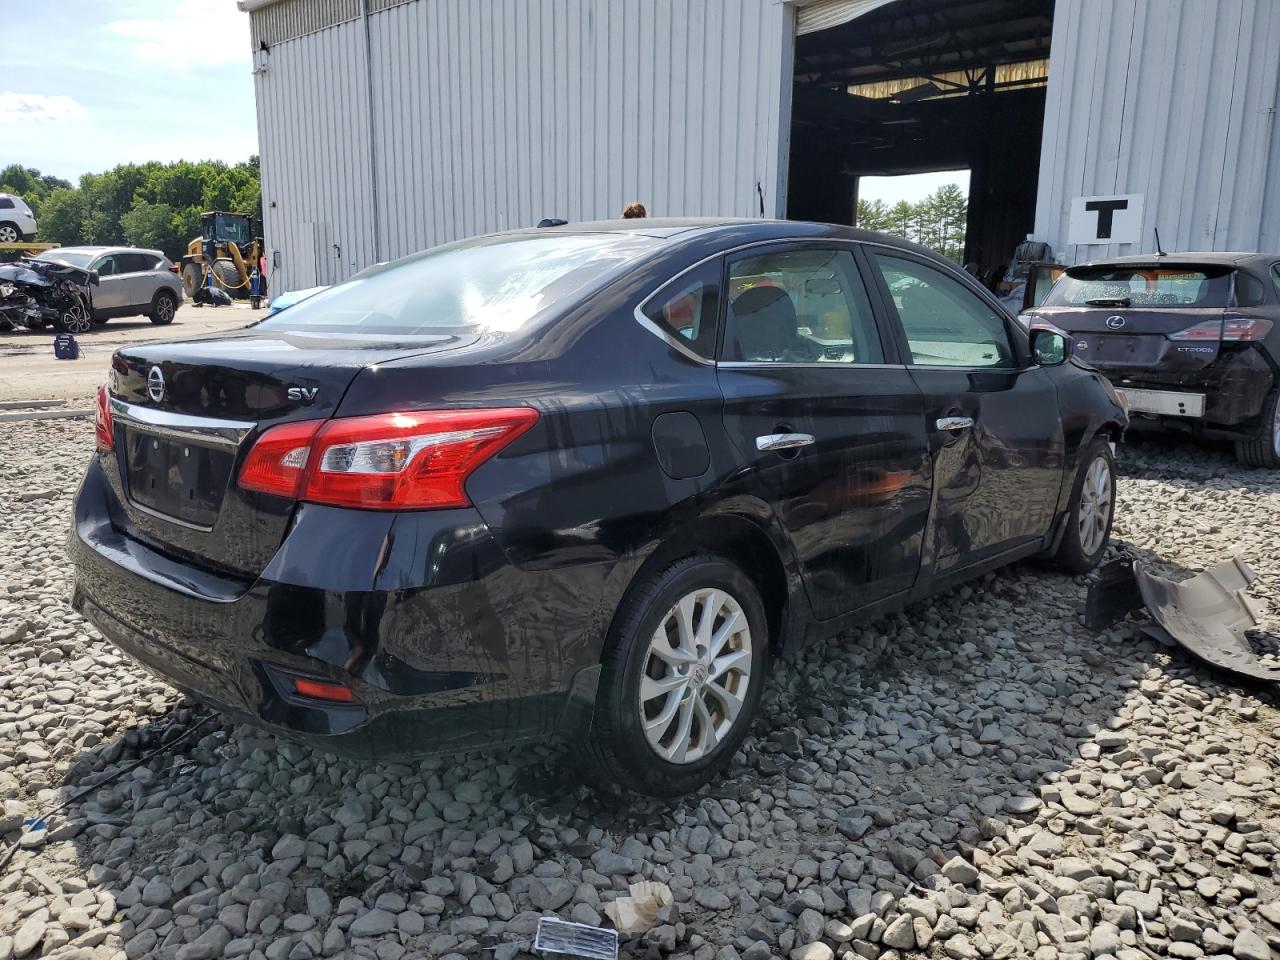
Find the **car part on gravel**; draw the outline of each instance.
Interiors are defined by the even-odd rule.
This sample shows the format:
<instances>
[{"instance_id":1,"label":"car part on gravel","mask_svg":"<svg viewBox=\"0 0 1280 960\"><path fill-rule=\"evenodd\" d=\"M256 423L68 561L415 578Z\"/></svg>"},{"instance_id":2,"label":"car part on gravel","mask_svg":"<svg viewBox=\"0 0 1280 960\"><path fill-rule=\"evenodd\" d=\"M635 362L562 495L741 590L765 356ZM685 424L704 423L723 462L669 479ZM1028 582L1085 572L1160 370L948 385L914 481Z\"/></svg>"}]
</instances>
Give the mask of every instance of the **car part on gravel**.
<instances>
[{"instance_id":1,"label":"car part on gravel","mask_svg":"<svg viewBox=\"0 0 1280 960\"><path fill-rule=\"evenodd\" d=\"M1247 636L1261 621L1263 614L1262 604L1246 591L1257 575L1242 560L1233 557L1187 580L1176 582L1150 574L1135 562L1134 574L1147 610L1166 633L1199 659L1243 677L1260 680L1280 681L1280 669L1261 662Z\"/></svg>"},{"instance_id":2,"label":"car part on gravel","mask_svg":"<svg viewBox=\"0 0 1280 960\"><path fill-rule=\"evenodd\" d=\"M1247 635L1260 623L1263 613L1260 602L1246 592L1257 574L1239 558L1232 558L1184 581L1174 581L1149 573L1140 562L1116 561L1106 566L1090 590L1086 606L1085 624L1096 631L1111 625L1131 611L1144 607L1156 623L1141 628L1156 639L1174 641L1203 662L1245 678L1280 682L1280 666L1269 666L1260 659Z\"/></svg>"},{"instance_id":3,"label":"car part on gravel","mask_svg":"<svg viewBox=\"0 0 1280 960\"><path fill-rule=\"evenodd\" d=\"M563 954L594 960L616 960L618 953L618 931L604 928L564 921L551 917L541 917L539 922L533 947L536 952Z\"/></svg>"},{"instance_id":4,"label":"car part on gravel","mask_svg":"<svg viewBox=\"0 0 1280 960\"><path fill-rule=\"evenodd\" d=\"M92 329L93 319L91 288L99 283L97 273L63 263L25 258L13 263L0 265L0 327L7 329L29 328L40 329L52 323L62 332L85 333Z\"/></svg>"},{"instance_id":5,"label":"car part on gravel","mask_svg":"<svg viewBox=\"0 0 1280 960\"><path fill-rule=\"evenodd\" d=\"M654 881L644 881L629 885L629 894L604 905L603 909L616 931L623 935L630 936L642 934L656 926L663 911L674 904L674 896L668 884Z\"/></svg>"}]
</instances>

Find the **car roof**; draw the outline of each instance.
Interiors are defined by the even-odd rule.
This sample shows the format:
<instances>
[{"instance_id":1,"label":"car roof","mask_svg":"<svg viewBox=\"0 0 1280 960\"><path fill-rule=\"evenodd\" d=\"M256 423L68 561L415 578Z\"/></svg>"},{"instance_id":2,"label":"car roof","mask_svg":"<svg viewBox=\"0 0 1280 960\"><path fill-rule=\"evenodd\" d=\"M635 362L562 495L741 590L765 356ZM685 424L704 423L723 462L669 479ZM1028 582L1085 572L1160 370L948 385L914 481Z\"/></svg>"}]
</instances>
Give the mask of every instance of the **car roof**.
<instances>
[{"instance_id":1,"label":"car roof","mask_svg":"<svg viewBox=\"0 0 1280 960\"><path fill-rule=\"evenodd\" d=\"M1242 251L1208 251L1204 252L1183 252L1161 255L1151 254L1133 255L1089 261L1077 265L1078 267L1123 266L1141 265L1148 266L1186 266L1205 265L1228 266L1267 266L1280 259L1280 254Z\"/></svg>"},{"instance_id":2,"label":"car roof","mask_svg":"<svg viewBox=\"0 0 1280 960\"><path fill-rule=\"evenodd\" d=\"M56 254L60 252L67 252L94 255L101 255L115 253L145 253L164 257L164 252L156 249L121 246L83 245L79 246L65 246L52 248L44 253L49 254Z\"/></svg>"},{"instance_id":3,"label":"car roof","mask_svg":"<svg viewBox=\"0 0 1280 960\"><path fill-rule=\"evenodd\" d=\"M605 233L623 233L660 239L683 240L714 238L718 233L731 236L740 243L771 240L832 238L872 242L939 259L933 251L901 238L848 226L801 221L748 218L639 218L574 222L551 227L532 227L509 232L524 234L551 233L573 235Z\"/></svg>"}]
</instances>

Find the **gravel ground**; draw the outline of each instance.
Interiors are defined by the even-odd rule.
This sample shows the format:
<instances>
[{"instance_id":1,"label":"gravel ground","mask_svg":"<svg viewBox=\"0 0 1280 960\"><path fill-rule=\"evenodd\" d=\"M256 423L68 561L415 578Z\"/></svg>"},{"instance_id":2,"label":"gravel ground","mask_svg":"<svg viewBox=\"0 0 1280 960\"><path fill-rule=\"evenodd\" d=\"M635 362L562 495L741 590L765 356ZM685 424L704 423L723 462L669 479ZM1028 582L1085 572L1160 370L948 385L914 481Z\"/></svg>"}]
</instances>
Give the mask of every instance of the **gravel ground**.
<instances>
[{"instance_id":1,"label":"gravel ground","mask_svg":"<svg viewBox=\"0 0 1280 960\"><path fill-rule=\"evenodd\" d=\"M439 758L412 765L361 766L222 721L132 666L67 606L70 583L62 546L72 495L93 431L84 419L0 424L0 838L17 841L22 821L85 789L0 870L0 958L424 957L511 960L528 948L538 917L548 913L594 925L631 879L666 881L676 900L647 935L623 942L628 957L721 960L896 958L1229 956L1265 960L1280 946L1278 756L1280 720L1271 691L1246 690L1121 625L1099 637L1079 625L1086 583L1022 564L802 653L766 695L766 712L725 781L677 804L605 798L566 776L554 750ZM1164 559L1167 572L1194 572L1238 549L1261 574L1255 591L1280 613L1280 478L1235 467L1221 452L1151 443L1123 447L1116 549Z\"/></svg>"}]
</instances>

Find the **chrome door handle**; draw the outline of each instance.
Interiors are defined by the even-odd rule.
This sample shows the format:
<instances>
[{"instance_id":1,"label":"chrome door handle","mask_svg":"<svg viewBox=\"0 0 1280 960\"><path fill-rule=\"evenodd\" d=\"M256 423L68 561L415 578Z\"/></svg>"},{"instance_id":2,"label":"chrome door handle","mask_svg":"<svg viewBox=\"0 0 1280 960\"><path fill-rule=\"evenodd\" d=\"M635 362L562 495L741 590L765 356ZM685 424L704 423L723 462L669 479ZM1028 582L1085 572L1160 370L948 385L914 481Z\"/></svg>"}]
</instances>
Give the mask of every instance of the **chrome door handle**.
<instances>
[{"instance_id":1,"label":"chrome door handle","mask_svg":"<svg viewBox=\"0 0 1280 960\"><path fill-rule=\"evenodd\" d=\"M756 438L756 446L758 451L775 451L792 449L814 444L816 439L813 435L801 433L784 433L782 434L763 435Z\"/></svg>"},{"instance_id":2,"label":"chrome door handle","mask_svg":"<svg viewBox=\"0 0 1280 960\"><path fill-rule=\"evenodd\" d=\"M935 425L937 430L942 431L960 431L972 428L974 425L974 420L969 417L944 417L937 420Z\"/></svg>"}]
</instances>

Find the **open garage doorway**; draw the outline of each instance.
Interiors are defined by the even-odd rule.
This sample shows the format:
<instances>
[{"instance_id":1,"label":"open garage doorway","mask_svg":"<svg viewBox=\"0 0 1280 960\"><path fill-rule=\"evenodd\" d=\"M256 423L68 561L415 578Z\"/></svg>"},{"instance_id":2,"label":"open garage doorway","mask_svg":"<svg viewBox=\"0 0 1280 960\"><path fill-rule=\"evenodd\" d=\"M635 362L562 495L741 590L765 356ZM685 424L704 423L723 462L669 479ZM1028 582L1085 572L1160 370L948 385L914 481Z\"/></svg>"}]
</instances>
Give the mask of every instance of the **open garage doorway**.
<instances>
[{"instance_id":1,"label":"open garage doorway","mask_svg":"<svg viewBox=\"0 0 1280 960\"><path fill-rule=\"evenodd\" d=\"M968 170L968 199L962 253L953 242L946 252L993 284L1033 226L1054 7L1053 0L828 0L800 11L796 41L787 210L789 218L855 224L861 178Z\"/></svg>"}]
</instances>

